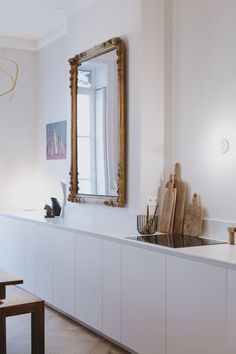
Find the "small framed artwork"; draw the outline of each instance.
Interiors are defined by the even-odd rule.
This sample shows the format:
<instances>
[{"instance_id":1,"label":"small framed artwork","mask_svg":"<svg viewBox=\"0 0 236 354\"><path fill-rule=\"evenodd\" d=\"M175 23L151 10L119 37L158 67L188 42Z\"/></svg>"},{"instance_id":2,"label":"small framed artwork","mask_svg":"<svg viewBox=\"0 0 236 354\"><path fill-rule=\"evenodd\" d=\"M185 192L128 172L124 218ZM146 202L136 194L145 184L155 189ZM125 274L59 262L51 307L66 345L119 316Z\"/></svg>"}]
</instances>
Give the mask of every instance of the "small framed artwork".
<instances>
[{"instance_id":1,"label":"small framed artwork","mask_svg":"<svg viewBox=\"0 0 236 354\"><path fill-rule=\"evenodd\" d=\"M67 125L67 121L62 121L58 122L52 123L46 125L46 159L49 160L62 159L66 159L66 151L67 145L66 147Z\"/></svg>"}]
</instances>

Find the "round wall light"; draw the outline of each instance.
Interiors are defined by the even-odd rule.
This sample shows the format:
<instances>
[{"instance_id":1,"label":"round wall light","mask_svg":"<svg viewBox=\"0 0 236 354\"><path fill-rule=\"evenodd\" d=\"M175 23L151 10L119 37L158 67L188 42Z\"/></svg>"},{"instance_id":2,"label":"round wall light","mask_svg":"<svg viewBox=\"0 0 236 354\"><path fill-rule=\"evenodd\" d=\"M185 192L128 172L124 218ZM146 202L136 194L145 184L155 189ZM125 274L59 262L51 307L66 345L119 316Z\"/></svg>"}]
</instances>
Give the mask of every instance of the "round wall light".
<instances>
[{"instance_id":1,"label":"round wall light","mask_svg":"<svg viewBox=\"0 0 236 354\"><path fill-rule=\"evenodd\" d=\"M229 142L228 140L224 138L224 140L223 138L220 142L220 152L223 153L227 153L229 150Z\"/></svg>"}]
</instances>

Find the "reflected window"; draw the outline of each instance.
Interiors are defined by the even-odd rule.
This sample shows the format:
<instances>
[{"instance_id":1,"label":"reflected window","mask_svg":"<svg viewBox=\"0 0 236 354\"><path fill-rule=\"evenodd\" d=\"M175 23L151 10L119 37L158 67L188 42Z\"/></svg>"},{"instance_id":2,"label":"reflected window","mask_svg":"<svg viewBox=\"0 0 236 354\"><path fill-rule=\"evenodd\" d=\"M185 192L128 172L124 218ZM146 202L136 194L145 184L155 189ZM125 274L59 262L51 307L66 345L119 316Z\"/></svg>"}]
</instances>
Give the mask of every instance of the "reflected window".
<instances>
[{"instance_id":1,"label":"reflected window","mask_svg":"<svg viewBox=\"0 0 236 354\"><path fill-rule=\"evenodd\" d=\"M78 87L86 88L90 88L92 85L92 71L90 70L79 69L78 72Z\"/></svg>"},{"instance_id":2,"label":"reflected window","mask_svg":"<svg viewBox=\"0 0 236 354\"><path fill-rule=\"evenodd\" d=\"M113 164L108 160L117 161L116 157L114 158L115 151L114 146L117 146L116 134L118 130L116 126L116 86L117 88L116 72L113 68L113 60L105 63L100 60L89 61L89 68L85 62L79 69L78 110L77 120L78 118L78 167L79 193L84 194L109 195L117 195L117 187L115 181L116 162ZM109 115L114 118L109 120ZM108 103L108 98L110 101L110 106Z\"/></svg>"},{"instance_id":3,"label":"reflected window","mask_svg":"<svg viewBox=\"0 0 236 354\"><path fill-rule=\"evenodd\" d=\"M95 155L94 130L94 96L93 91L85 90L85 92L81 92L78 96L78 103L80 112L79 119L79 124L80 128L78 138L78 153L80 157L79 162L79 181L81 190L85 193L95 193L96 186L95 185Z\"/></svg>"},{"instance_id":4,"label":"reflected window","mask_svg":"<svg viewBox=\"0 0 236 354\"><path fill-rule=\"evenodd\" d=\"M103 195L107 195L109 193L108 188L108 163L107 148L108 144L107 139L107 131L106 108L106 89L104 86L103 88L97 89L95 93L95 111L96 117L95 121L96 137L96 151L95 149L96 157L96 188L97 194Z\"/></svg>"}]
</instances>

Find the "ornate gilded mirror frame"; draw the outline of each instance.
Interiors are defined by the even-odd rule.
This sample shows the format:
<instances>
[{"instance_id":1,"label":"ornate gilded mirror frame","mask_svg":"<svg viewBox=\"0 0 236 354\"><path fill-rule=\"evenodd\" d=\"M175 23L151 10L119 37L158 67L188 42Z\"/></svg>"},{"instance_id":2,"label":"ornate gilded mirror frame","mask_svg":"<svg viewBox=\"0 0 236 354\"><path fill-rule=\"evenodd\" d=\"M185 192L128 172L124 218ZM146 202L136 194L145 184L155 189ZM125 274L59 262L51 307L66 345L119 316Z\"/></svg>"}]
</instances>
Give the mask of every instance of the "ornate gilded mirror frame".
<instances>
[{"instance_id":1,"label":"ornate gilded mirror frame","mask_svg":"<svg viewBox=\"0 0 236 354\"><path fill-rule=\"evenodd\" d=\"M113 38L103 43L77 55L69 60L70 66L70 80L71 102L71 160L70 179L70 183L68 201L81 203L87 201L103 202L106 205L122 207L125 205L126 197L126 152L125 141L126 99L126 94L125 89L126 85L125 68L125 47L123 41L119 38ZM109 52L115 50L117 55L118 92L119 126L119 158L117 180L117 196L114 196L79 194L79 184L78 177L79 173L78 168L77 136L78 132L77 121L78 68L83 62Z\"/></svg>"}]
</instances>

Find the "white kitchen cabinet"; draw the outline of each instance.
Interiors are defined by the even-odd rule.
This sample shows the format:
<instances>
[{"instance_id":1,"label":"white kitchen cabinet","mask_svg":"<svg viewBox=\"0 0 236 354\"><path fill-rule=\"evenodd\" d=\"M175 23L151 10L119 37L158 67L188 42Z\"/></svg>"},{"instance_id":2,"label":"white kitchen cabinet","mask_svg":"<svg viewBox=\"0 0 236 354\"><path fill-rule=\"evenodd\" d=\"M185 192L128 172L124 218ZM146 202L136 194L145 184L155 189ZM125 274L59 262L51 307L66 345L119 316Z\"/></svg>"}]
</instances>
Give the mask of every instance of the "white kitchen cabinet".
<instances>
[{"instance_id":1,"label":"white kitchen cabinet","mask_svg":"<svg viewBox=\"0 0 236 354\"><path fill-rule=\"evenodd\" d=\"M103 308L103 328L102 333L117 341L120 341L120 272L120 244L116 242L106 241L104 239L103 244Z\"/></svg>"},{"instance_id":2,"label":"white kitchen cabinet","mask_svg":"<svg viewBox=\"0 0 236 354\"><path fill-rule=\"evenodd\" d=\"M187 354L191 353L198 354L225 354L226 332L226 270L222 268L194 261L171 256L167 256L167 332L166 336L167 354Z\"/></svg>"},{"instance_id":3,"label":"white kitchen cabinet","mask_svg":"<svg viewBox=\"0 0 236 354\"><path fill-rule=\"evenodd\" d=\"M11 218L6 218L2 216L0 218L0 267L4 268L18 276L24 279L25 273L25 253L26 232L27 224L23 221Z\"/></svg>"},{"instance_id":4,"label":"white kitchen cabinet","mask_svg":"<svg viewBox=\"0 0 236 354\"><path fill-rule=\"evenodd\" d=\"M54 254L53 263L53 305L64 312L70 315L75 317L75 256L76 252L75 247L75 233L62 230L53 229L54 236L53 245Z\"/></svg>"},{"instance_id":5,"label":"white kitchen cabinet","mask_svg":"<svg viewBox=\"0 0 236 354\"><path fill-rule=\"evenodd\" d=\"M174 251L172 255L159 253L157 248L153 250L139 247L134 243L126 244L110 238L105 239L61 229L49 222L38 223L0 215L0 266L24 278L24 287L65 313L74 317L107 336L140 354L235 354L236 342L235 330L236 326L236 270L228 270L220 263L217 267L200 259L192 260ZM230 256L233 260L234 252L230 248Z\"/></svg>"},{"instance_id":6,"label":"white kitchen cabinet","mask_svg":"<svg viewBox=\"0 0 236 354\"><path fill-rule=\"evenodd\" d=\"M31 223L27 223L27 226L25 240L25 269L24 282L22 286L24 289L34 294L35 292L35 284L34 265L34 259L35 255L34 246L34 235L33 231L34 229Z\"/></svg>"},{"instance_id":7,"label":"white kitchen cabinet","mask_svg":"<svg viewBox=\"0 0 236 354\"><path fill-rule=\"evenodd\" d=\"M76 316L79 320L101 332L102 332L102 240L94 237L86 236L88 235L77 234L76 237Z\"/></svg>"},{"instance_id":8,"label":"white kitchen cabinet","mask_svg":"<svg viewBox=\"0 0 236 354\"><path fill-rule=\"evenodd\" d=\"M236 327L236 271L234 270L228 270L227 294L227 354L235 354L236 349L236 337L235 333Z\"/></svg>"},{"instance_id":9,"label":"white kitchen cabinet","mask_svg":"<svg viewBox=\"0 0 236 354\"><path fill-rule=\"evenodd\" d=\"M165 302L165 255L153 251L130 246L122 245L121 248L121 343L140 354L165 354L165 311L166 307Z\"/></svg>"},{"instance_id":10,"label":"white kitchen cabinet","mask_svg":"<svg viewBox=\"0 0 236 354\"><path fill-rule=\"evenodd\" d=\"M35 224L30 224L30 234L33 238L34 266L33 264L34 272L34 284L35 294L50 304L54 303L53 302L53 228L39 225Z\"/></svg>"}]
</instances>

